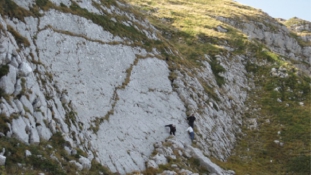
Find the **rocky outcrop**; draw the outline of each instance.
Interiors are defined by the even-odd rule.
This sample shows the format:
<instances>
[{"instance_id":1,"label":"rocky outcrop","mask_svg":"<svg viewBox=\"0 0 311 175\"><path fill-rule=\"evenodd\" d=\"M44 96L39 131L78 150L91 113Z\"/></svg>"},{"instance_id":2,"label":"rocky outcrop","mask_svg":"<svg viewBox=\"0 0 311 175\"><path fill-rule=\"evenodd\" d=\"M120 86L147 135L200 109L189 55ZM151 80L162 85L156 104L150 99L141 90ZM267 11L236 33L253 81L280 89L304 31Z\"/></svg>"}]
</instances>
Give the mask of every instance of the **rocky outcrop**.
<instances>
[{"instance_id":1,"label":"rocky outcrop","mask_svg":"<svg viewBox=\"0 0 311 175\"><path fill-rule=\"evenodd\" d=\"M307 21L300 19L296 17L295 17L288 20L289 21L296 21L298 22L293 22L293 24L289 26L290 30L300 33L298 32L311 32L311 23Z\"/></svg>"},{"instance_id":2,"label":"rocky outcrop","mask_svg":"<svg viewBox=\"0 0 311 175\"><path fill-rule=\"evenodd\" d=\"M249 39L255 39L261 42L274 52L279 54L290 59L298 61L299 63L304 62L308 64L297 64L298 69L310 75L311 75L310 67L311 63L311 46L309 45L305 46L301 46L296 39L291 36L290 31L287 27L280 23L278 23L276 19L269 17L265 15L261 18L253 21L247 20L240 20L232 19L221 17L217 17L217 19L228 24L233 26L239 29L249 37ZM306 26L299 26L304 29L309 30L309 23L307 23ZM302 36L302 39L308 42L308 36Z\"/></svg>"},{"instance_id":3,"label":"rocky outcrop","mask_svg":"<svg viewBox=\"0 0 311 175\"><path fill-rule=\"evenodd\" d=\"M46 11L40 10L40 17L28 16L22 20L0 16L1 31L0 36L0 68L3 75L0 80L0 87L3 91L0 104L0 111L6 118L5 123L9 129L2 135L15 138L26 144L38 144L51 138L53 134L60 133L66 142L64 149L71 155L79 148L87 154L77 160L68 161L79 170L89 170L94 159L114 172L122 174L137 171L143 171L147 168L157 168L178 157L198 159L201 166L205 167L212 174L235 174L231 171L226 171L210 161L207 156L213 156L223 161L230 155L236 141L236 134L241 132L242 117L246 107L245 103L248 93L254 86L244 66L249 59L246 55L231 55L230 53L215 55L204 55L205 60L200 62L203 68L194 70L183 67L173 70L157 48L145 48L144 43L136 46L134 39L116 34L82 15L66 13L53 8ZM241 30L252 38L263 41L276 52L296 60L309 62L311 50L307 47L300 47L296 40L289 36L288 30L282 26L277 26L280 31L273 33L265 23L245 23L241 25ZM74 2L94 15L113 14L122 17L108 19L114 23L137 29L147 39L158 42L157 30L144 19L136 18L134 14L121 10L126 4L96 7L87 1L52 0L53 5L69 7ZM185 118L191 113L195 113L195 148L191 146L191 141L186 131L188 125ZM171 171L164 171L163 174L195 174L194 170L183 169L180 165L174 164ZM8 30L9 26L30 42L28 46L18 43L12 34ZM164 126L172 123L177 125L176 137L168 139L169 133ZM17 5L29 10L35 2L34 0L21 1L13 0ZM226 71L214 74L210 61L214 61ZM280 68L271 70L272 76L286 76L286 71ZM223 18L218 19L236 26L233 21ZM229 31L218 25L217 30L224 33ZM169 47L167 54L178 53ZM0 165L6 158L0 154ZM51 155L51 159L58 161L57 156ZM229 51L234 50L228 46L223 46ZM217 78L226 82L220 85ZM169 78L171 74L177 75L173 79ZM162 146L168 142L169 147Z\"/></svg>"},{"instance_id":4,"label":"rocky outcrop","mask_svg":"<svg viewBox=\"0 0 311 175\"><path fill-rule=\"evenodd\" d=\"M182 174L184 173L193 175L197 174L190 171L191 170L186 170L180 167L188 160L186 159L192 158L197 161L197 166L201 168L206 169L210 174L221 175L233 175L236 173L231 170L224 170L220 167L214 163L208 158L204 155L200 149L193 147L189 144L183 142L174 138L169 138L162 142L158 142L154 144L155 149L154 153L155 155L151 157L147 163L148 168L158 168L159 165L167 164L168 160L175 160L175 163L171 165L173 171L165 171L161 174ZM188 168L195 170L194 166ZM192 143L195 144L197 143Z\"/></svg>"},{"instance_id":5,"label":"rocky outcrop","mask_svg":"<svg viewBox=\"0 0 311 175\"><path fill-rule=\"evenodd\" d=\"M183 120L185 113L184 105L172 88L168 77L169 71L166 63L156 57L158 51L148 52L144 48L133 47L123 42L120 38L111 34L82 17L61 13L55 10L46 11L39 20L28 16L24 22L1 18L3 26L11 25L31 42L31 46L16 53L18 47L14 38L7 33L1 35L2 63L9 66L9 72L1 78L0 85L8 96L13 96L15 101L2 99L1 113L5 113L8 118L14 118L11 123L7 123L11 129L5 135L9 137L14 137L27 144L37 143L42 140L48 140L55 132L61 132L66 140L74 147L78 147L89 153L89 157L80 161L81 166L89 170L89 162L86 166L85 160L95 158L113 171L124 173L136 170L144 170L147 156L152 152L152 143L165 139L168 135L164 125L171 122L178 124L178 132L182 131L186 124ZM182 140L188 140L184 134L180 133L176 136ZM63 34L65 29L70 29L70 35ZM62 25L59 25L60 19L64 19ZM26 28L32 28L28 34ZM102 122L98 122L100 118L103 118ZM138 60L138 56L144 58ZM79 26L71 29L75 25ZM96 158L92 153L96 153ZM130 81L126 82L129 77Z\"/></svg>"}]
</instances>

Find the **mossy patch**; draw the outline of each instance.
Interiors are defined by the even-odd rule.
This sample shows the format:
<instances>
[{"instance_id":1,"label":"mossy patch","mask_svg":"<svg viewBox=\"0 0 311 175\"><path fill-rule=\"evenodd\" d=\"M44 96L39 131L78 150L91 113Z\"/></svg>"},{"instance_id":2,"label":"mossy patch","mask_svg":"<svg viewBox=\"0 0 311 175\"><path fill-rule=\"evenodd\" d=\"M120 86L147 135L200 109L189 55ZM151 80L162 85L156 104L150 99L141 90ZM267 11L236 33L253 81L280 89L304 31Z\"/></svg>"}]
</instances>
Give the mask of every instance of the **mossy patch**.
<instances>
[{"instance_id":1,"label":"mossy patch","mask_svg":"<svg viewBox=\"0 0 311 175\"><path fill-rule=\"evenodd\" d=\"M9 72L9 65L1 65L0 68L0 78L8 74Z\"/></svg>"}]
</instances>

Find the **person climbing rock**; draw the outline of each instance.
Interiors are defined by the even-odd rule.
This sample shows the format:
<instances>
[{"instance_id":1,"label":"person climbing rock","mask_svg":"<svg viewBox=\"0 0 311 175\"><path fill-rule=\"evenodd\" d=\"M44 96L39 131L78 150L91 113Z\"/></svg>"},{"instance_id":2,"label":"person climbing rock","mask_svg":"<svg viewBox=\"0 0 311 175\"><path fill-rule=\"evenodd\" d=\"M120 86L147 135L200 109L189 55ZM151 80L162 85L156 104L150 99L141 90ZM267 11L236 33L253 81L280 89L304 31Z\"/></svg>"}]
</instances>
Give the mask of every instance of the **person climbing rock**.
<instances>
[{"instance_id":1,"label":"person climbing rock","mask_svg":"<svg viewBox=\"0 0 311 175\"><path fill-rule=\"evenodd\" d=\"M190 136L191 141L195 140L194 139L194 132L192 127L190 126L189 126L186 131L188 131L188 132Z\"/></svg>"},{"instance_id":2,"label":"person climbing rock","mask_svg":"<svg viewBox=\"0 0 311 175\"><path fill-rule=\"evenodd\" d=\"M189 126L192 126L190 127L194 128L194 122L196 119L194 116L194 114L192 114L188 117L187 118Z\"/></svg>"},{"instance_id":3,"label":"person climbing rock","mask_svg":"<svg viewBox=\"0 0 311 175\"><path fill-rule=\"evenodd\" d=\"M165 125L165 127L169 127L170 129L170 135L174 135L175 137L176 127L176 126L172 124L168 124L170 125Z\"/></svg>"}]
</instances>

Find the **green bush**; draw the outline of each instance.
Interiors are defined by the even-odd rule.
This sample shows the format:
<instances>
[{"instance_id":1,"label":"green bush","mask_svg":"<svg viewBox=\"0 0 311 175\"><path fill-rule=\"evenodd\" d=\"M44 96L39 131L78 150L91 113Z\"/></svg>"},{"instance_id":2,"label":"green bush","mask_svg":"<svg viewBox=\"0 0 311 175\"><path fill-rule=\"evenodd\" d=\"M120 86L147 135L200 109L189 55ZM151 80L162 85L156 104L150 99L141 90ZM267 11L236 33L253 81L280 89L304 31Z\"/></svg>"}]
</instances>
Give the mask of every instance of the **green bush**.
<instances>
[{"instance_id":1,"label":"green bush","mask_svg":"<svg viewBox=\"0 0 311 175\"><path fill-rule=\"evenodd\" d=\"M216 58L214 57L211 58L211 63L210 61L211 68L216 79L216 81L219 87L220 86L221 87L224 83L225 85L225 81L224 77L220 76L219 73L227 71L218 63L218 62Z\"/></svg>"},{"instance_id":2,"label":"green bush","mask_svg":"<svg viewBox=\"0 0 311 175\"><path fill-rule=\"evenodd\" d=\"M48 1L49 0L36 0L36 5L40 7L44 7L43 6L47 5Z\"/></svg>"},{"instance_id":3,"label":"green bush","mask_svg":"<svg viewBox=\"0 0 311 175\"><path fill-rule=\"evenodd\" d=\"M66 174L59 165L58 162L53 161L43 158L39 157L36 155L32 155L28 157L27 156L27 160L26 158L28 164L32 165L33 168L39 170L53 174L62 175L66 175Z\"/></svg>"},{"instance_id":4,"label":"green bush","mask_svg":"<svg viewBox=\"0 0 311 175\"><path fill-rule=\"evenodd\" d=\"M246 71L249 72L256 73L258 70L259 65L258 67L257 65L252 63L249 61L248 60L245 66Z\"/></svg>"},{"instance_id":5,"label":"green bush","mask_svg":"<svg viewBox=\"0 0 311 175\"><path fill-rule=\"evenodd\" d=\"M91 163L92 163L92 164L91 168L87 174L92 175L96 175L100 173L98 172L100 172L106 175L111 175L115 173L113 173L106 167L105 167L99 163L94 159L93 159Z\"/></svg>"},{"instance_id":6,"label":"green bush","mask_svg":"<svg viewBox=\"0 0 311 175\"><path fill-rule=\"evenodd\" d=\"M7 123L11 123L10 122L8 118L5 114L1 113L0 116L0 132L4 133L5 134L11 129L9 128Z\"/></svg>"},{"instance_id":7,"label":"green bush","mask_svg":"<svg viewBox=\"0 0 311 175\"><path fill-rule=\"evenodd\" d=\"M64 138L63 137L61 132L56 132L50 139L50 140L52 143L54 147L62 147L64 146L66 142Z\"/></svg>"},{"instance_id":8,"label":"green bush","mask_svg":"<svg viewBox=\"0 0 311 175\"><path fill-rule=\"evenodd\" d=\"M9 65L4 65L0 66L0 78L8 74L9 72Z\"/></svg>"}]
</instances>

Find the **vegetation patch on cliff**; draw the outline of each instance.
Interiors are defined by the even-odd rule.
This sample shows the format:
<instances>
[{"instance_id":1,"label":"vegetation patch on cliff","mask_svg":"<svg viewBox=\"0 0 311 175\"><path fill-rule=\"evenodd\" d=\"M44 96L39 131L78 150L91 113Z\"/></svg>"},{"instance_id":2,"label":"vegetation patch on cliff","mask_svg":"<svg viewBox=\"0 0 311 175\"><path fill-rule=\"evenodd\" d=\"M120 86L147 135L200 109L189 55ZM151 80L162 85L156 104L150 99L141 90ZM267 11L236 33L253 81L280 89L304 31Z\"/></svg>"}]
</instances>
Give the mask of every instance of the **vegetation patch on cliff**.
<instances>
[{"instance_id":1,"label":"vegetation patch on cliff","mask_svg":"<svg viewBox=\"0 0 311 175\"><path fill-rule=\"evenodd\" d=\"M85 170L79 171L74 165L69 162L71 160L78 160L80 156L86 156L84 152L77 148L77 153L74 155L69 154L68 152L63 149L64 145L69 145L63 138L61 133L57 133L48 141L43 141L38 145L28 145L24 144L17 140L13 138L9 138L3 137L0 138L0 148L5 148L4 156L6 156L6 162L5 166L1 166L0 173L4 175L15 174L40 174L38 173L53 174L63 175L70 174L76 174L77 170L82 175L95 174L99 174L100 172L104 174L112 174L109 170L94 160L92 163L92 168L89 170ZM30 151L31 155L26 155L26 151Z\"/></svg>"},{"instance_id":2,"label":"vegetation patch on cliff","mask_svg":"<svg viewBox=\"0 0 311 175\"><path fill-rule=\"evenodd\" d=\"M251 174L260 172L260 174L298 174L305 175L310 174L310 162L311 158L310 153L311 142L310 137L311 130L310 125L310 115L311 97L310 86L311 82L310 78L303 75L300 75L285 62L279 59L276 54L268 54L266 50L261 55L263 59L270 60L273 64L269 66L259 66L255 64L248 65L248 70L256 75L254 79L257 87L250 95L248 101L250 109L245 115L244 120L247 121L255 119L258 126L252 129L246 121L243 130L246 136L241 137L231 157L225 163L214 159L214 161L221 165L225 168L234 170L238 174ZM287 76L283 77L273 76L270 70L287 66L286 71Z\"/></svg>"}]
</instances>

